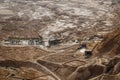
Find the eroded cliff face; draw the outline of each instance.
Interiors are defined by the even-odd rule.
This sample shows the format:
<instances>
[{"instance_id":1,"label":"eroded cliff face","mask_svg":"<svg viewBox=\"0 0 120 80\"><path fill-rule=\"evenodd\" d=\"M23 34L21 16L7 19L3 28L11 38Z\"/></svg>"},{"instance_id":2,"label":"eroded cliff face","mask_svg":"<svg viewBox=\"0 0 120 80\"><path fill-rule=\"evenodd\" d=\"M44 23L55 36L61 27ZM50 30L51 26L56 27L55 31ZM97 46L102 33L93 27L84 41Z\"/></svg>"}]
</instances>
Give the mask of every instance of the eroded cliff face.
<instances>
[{"instance_id":1,"label":"eroded cliff face","mask_svg":"<svg viewBox=\"0 0 120 80\"><path fill-rule=\"evenodd\" d=\"M78 66L78 67L65 64L61 64L61 65L56 63L50 62L39 60L38 59L38 63L39 63L47 67L52 71L57 74L57 75L61 77L62 80L99 80L97 79L106 80L113 80L117 79L120 80L120 75L119 77L120 71L120 56L116 56L109 60L108 61L106 64L102 64L105 62L103 60L103 63L98 63L100 62L96 60L100 60L98 59L99 58L90 60L84 64L78 64L81 66ZM74 62L73 63L74 65Z\"/></svg>"},{"instance_id":2,"label":"eroded cliff face","mask_svg":"<svg viewBox=\"0 0 120 80\"><path fill-rule=\"evenodd\" d=\"M120 53L120 28L117 29L113 31L113 32L106 35L106 36L101 43L97 46L95 50L95 54L102 55L100 56L105 55L107 55L113 57L115 55L119 55Z\"/></svg>"},{"instance_id":3,"label":"eroded cliff face","mask_svg":"<svg viewBox=\"0 0 120 80\"><path fill-rule=\"evenodd\" d=\"M117 57L112 58L106 66L105 72L98 76L91 79L89 80L99 80L97 79L104 80L120 80L120 56L115 56Z\"/></svg>"}]
</instances>

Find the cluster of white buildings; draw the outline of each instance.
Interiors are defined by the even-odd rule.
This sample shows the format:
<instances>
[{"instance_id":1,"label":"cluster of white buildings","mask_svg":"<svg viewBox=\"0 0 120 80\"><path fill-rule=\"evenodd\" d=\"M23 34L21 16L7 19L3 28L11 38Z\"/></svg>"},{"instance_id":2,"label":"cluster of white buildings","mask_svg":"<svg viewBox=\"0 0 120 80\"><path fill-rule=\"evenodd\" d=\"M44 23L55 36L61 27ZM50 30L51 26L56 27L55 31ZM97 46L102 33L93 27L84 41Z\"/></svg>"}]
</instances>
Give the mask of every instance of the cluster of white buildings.
<instances>
[{"instance_id":1,"label":"cluster of white buildings","mask_svg":"<svg viewBox=\"0 0 120 80\"><path fill-rule=\"evenodd\" d=\"M60 42L58 41L60 40L58 40L54 38L55 39L51 38L53 39L48 39L41 37L38 33L34 32L28 32L30 31L22 32L23 31L19 32L19 31L12 34L9 35L8 38L4 39L2 42L3 45L10 46L38 46L51 47L49 46L54 45Z\"/></svg>"}]
</instances>

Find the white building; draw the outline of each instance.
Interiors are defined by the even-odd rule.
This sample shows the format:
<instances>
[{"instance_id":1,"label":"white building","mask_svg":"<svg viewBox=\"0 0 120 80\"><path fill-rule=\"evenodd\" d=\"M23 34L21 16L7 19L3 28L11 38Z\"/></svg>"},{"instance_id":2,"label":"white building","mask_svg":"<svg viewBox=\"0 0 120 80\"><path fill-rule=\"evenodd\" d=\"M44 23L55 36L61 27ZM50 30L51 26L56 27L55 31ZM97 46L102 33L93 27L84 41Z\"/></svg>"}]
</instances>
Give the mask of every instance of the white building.
<instances>
[{"instance_id":1,"label":"white building","mask_svg":"<svg viewBox=\"0 0 120 80\"><path fill-rule=\"evenodd\" d=\"M44 39L44 45L45 47L49 47L50 46L49 41L47 38L45 41Z\"/></svg>"},{"instance_id":2,"label":"white building","mask_svg":"<svg viewBox=\"0 0 120 80\"><path fill-rule=\"evenodd\" d=\"M3 45L29 45L38 46L43 44L42 38L43 37L39 36L39 34L33 31L29 30L19 30L9 35L8 38L2 41L3 43Z\"/></svg>"}]
</instances>

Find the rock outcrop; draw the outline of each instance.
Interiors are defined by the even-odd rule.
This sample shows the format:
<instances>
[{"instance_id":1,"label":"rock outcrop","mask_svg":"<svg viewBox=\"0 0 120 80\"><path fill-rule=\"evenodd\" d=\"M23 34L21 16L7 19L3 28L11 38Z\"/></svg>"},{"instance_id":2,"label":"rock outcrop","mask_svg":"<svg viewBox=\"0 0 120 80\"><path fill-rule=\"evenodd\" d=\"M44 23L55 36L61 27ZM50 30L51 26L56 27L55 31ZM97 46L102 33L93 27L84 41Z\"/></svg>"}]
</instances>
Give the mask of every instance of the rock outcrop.
<instances>
[{"instance_id":1,"label":"rock outcrop","mask_svg":"<svg viewBox=\"0 0 120 80\"><path fill-rule=\"evenodd\" d=\"M106 70L105 73L102 74L94 78L90 79L91 80L120 80L120 56L115 56L117 57L112 58L106 66Z\"/></svg>"},{"instance_id":2,"label":"rock outcrop","mask_svg":"<svg viewBox=\"0 0 120 80\"><path fill-rule=\"evenodd\" d=\"M105 38L103 40L96 48L94 51L95 55L103 56L102 55L104 56L107 55L111 57L115 56L120 54L120 28L119 28L115 30L111 33L107 34Z\"/></svg>"}]
</instances>

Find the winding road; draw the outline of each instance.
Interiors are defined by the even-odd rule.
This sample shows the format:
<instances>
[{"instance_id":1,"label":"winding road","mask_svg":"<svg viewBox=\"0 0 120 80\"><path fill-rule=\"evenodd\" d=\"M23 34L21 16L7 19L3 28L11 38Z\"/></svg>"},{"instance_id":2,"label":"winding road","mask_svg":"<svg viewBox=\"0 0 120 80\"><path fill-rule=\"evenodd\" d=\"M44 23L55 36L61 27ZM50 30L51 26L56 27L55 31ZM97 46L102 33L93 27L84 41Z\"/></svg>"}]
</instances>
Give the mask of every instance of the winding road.
<instances>
[{"instance_id":1,"label":"winding road","mask_svg":"<svg viewBox=\"0 0 120 80\"><path fill-rule=\"evenodd\" d=\"M24 67L31 68L35 69L39 71L42 71L50 75L56 79L57 80L63 80L59 77L53 72L46 67L40 64L35 61L30 62L32 61L19 61L7 60L3 60L5 61L0 61L0 66L3 67L12 67L17 68Z\"/></svg>"}]
</instances>

